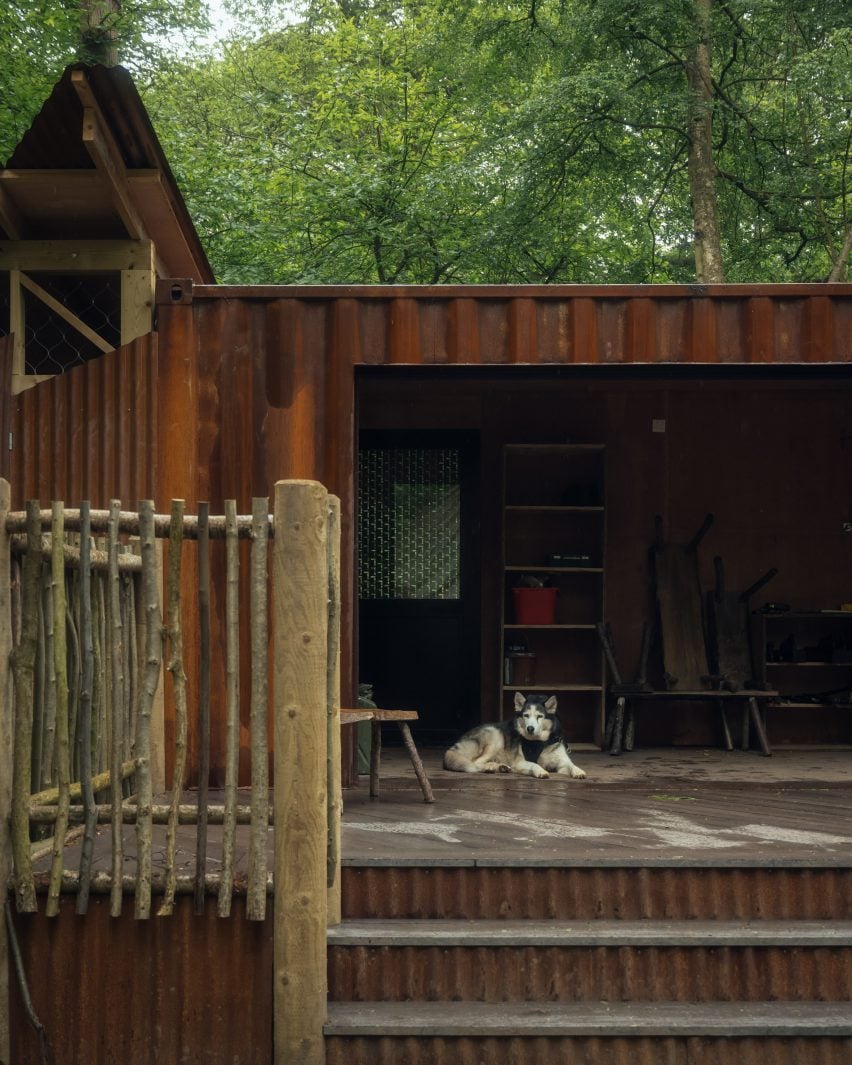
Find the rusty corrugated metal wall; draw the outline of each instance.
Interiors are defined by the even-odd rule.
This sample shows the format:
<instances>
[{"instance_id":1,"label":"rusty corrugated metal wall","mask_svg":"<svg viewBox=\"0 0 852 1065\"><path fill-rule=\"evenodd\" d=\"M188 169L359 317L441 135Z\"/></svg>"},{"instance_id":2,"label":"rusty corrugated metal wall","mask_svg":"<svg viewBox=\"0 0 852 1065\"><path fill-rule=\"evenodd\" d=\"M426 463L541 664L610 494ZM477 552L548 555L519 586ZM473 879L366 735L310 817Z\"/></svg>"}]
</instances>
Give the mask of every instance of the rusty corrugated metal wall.
<instances>
[{"instance_id":1,"label":"rusty corrugated metal wall","mask_svg":"<svg viewBox=\"0 0 852 1065\"><path fill-rule=\"evenodd\" d=\"M157 335L147 334L129 344L11 397L6 389L2 406L2 475L11 482L13 507L21 507L27 499L39 499L45 507L58 498L75 507L84 498L98 508L107 507L111 498L120 498L128 510L134 508L138 500L153 497L157 480L158 420L157 391ZM11 357L11 345L5 345L5 353L0 348L0 360ZM11 369L4 365L6 380Z\"/></svg>"},{"instance_id":2,"label":"rusty corrugated metal wall","mask_svg":"<svg viewBox=\"0 0 852 1065\"><path fill-rule=\"evenodd\" d=\"M91 896L86 917L74 913L75 895L64 895L58 917L15 915L15 922L35 1011L46 1031L53 1062L71 1065L145 1065L207 1062L234 1065L268 1065L272 1059L272 917L260 922L246 920L244 899L236 898L230 919L217 918L215 900L209 899L205 916L195 916L192 896L179 896L172 916L143 921L134 920L132 899L120 919L110 917L108 896ZM12 980L12 1048L14 1065L39 1065L38 1041L26 1018L13 975Z\"/></svg>"},{"instance_id":3,"label":"rusty corrugated metal wall","mask_svg":"<svg viewBox=\"0 0 852 1065\"><path fill-rule=\"evenodd\" d=\"M195 429L195 447L191 458L165 446L161 460L157 499L186 498L190 510L198 499L209 499L214 511L231 496L245 509L252 495L267 493L278 478L317 478L342 499L344 703L351 705L355 696L353 554L356 399L355 372L359 367L569 366L684 365L835 364L852 362L852 289L851 285L551 287L193 287L188 283L161 282L157 290L161 355L161 426L164 440L179 442L190 425Z\"/></svg>"},{"instance_id":4,"label":"rusty corrugated metal wall","mask_svg":"<svg viewBox=\"0 0 852 1065\"><path fill-rule=\"evenodd\" d=\"M264 301L271 316L284 315L291 331L281 354L332 352L354 365L533 365L651 363L714 364L811 363L852 361L852 285L623 286L318 287L266 288L197 287L193 294L199 321L210 313L207 300L228 300L230 315L246 315L248 304Z\"/></svg>"},{"instance_id":5,"label":"rusty corrugated metal wall","mask_svg":"<svg viewBox=\"0 0 852 1065\"><path fill-rule=\"evenodd\" d=\"M604 287L193 287L189 282L161 281L157 289L158 332L4 401L2 470L12 483L15 506L28 497L88 499L100 507L115 495L132 505L140 498L153 498L159 510L182 497L190 514L199 500L208 500L215 514L229 497L246 513L253 495L267 495L276 480L289 477L317 478L342 499L344 702L352 706L355 684L352 667L354 626L353 559L356 368L381 366L614 367L639 364L693 366L795 364L818 366L852 363L852 287L847 285ZM214 706L214 781L222 744L218 707ZM190 775L197 764L197 738L189 732ZM194 575L187 575L187 593L194 595ZM191 652L186 672L195 684ZM192 647L191 619L185 637ZM5 448L11 430L14 450Z\"/></svg>"}]
</instances>

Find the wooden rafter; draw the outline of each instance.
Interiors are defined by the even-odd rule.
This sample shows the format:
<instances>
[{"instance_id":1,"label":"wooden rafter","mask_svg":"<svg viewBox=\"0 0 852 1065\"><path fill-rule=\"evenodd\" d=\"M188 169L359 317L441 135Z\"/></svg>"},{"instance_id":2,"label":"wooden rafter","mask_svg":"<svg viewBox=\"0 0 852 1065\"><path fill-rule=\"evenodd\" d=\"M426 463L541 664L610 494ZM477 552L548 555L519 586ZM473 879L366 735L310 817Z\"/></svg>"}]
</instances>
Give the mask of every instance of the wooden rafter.
<instances>
[{"instance_id":1,"label":"wooden rafter","mask_svg":"<svg viewBox=\"0 0 852 1065\"><path fill-rule=\"evenodd\" d=\"M144 223L133 202L130 192L126 168L122 157L90 86L84 70L72 71L71 81L83 106L83 142L96 168L108 184L114 204L130 237L134 239L145 239L147 235Z\"/></svg>"}]
</instances>

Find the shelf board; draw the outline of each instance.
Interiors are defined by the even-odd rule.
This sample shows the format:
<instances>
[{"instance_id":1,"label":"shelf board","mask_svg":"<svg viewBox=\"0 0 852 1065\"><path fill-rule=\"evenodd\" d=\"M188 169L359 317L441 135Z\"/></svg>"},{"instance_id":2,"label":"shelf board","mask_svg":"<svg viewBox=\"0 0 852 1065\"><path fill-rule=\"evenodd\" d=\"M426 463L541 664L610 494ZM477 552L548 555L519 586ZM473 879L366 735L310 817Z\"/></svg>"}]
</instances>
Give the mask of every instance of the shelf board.
<instances>
[{"instance_id":1,"label":"shelf board","mask_svg":"<svg viewBox=\"0 0 852 1065\"><path fill-rule=\"evenodd\" d=\"M508 572L531 572L554 573L584 573L601 574L604 572L603 567L593 567L589 566L577 567L557 567L534 565L513 565L504 565L504 570Z\"/></svg>"},{"instance_id":2,"label":"shelf board","mask_svg":"<svg viewBox=\"0 0 852 1065\"><path fill-rule=\"evenodd\" d=\"M507 452L522 453L538 453L549 451L556 453L563 452L601 452L605 450L605 444L556 443L530 443L516 444L508 443L503 446Z\"/></svg>"},{"instance_id":3,"label":"shelf board","mask_svg":"<svg viewBox=\"0 0 852 1065\"><path fill-rule=\"evenodd\" d=\"M515 512L560 512L576 514L577 513L599 513L603 514L605 509L602 505L578 505L534 504L507 504L504 510Z\"/></svg>"},{"instance_id":4,"label":"shelf board","mask_svg":"<svg viewBox=\"0 0 852 1065\"><path fill-rule=\"evenodd\" d=\"M590 684L575 684L555 683L553 684L541 684L527 685L503 684L502 688L504 692L509 691L522 691L559 692L561 691L574 692L603 692L602 686Z\"/></svg>"},{"instance_id":5,"label":"shelf board","mask_svg":"<svg viewBox=\"0 0 852 1065\"><path fill-rule=\"evenodd\" d=\"M596 627L595 623L585 624L528 624L512 623L503 625L503 629L534 629L557 630L586 630L595 631Z\"/></svg>"},{"instance_id":6,"label":"shelf board","mask_svg":"<svg viewBox=\"0 0 852 1065\"><path fill-rule=\"evenodd\" d=\"M852 666L852 662L840 663L834 662L812 661L793 661L773 662L767 661L765 664L766 668L777 668L781 667L792 668L847 668Z\"/></svg>"}]
</instances>

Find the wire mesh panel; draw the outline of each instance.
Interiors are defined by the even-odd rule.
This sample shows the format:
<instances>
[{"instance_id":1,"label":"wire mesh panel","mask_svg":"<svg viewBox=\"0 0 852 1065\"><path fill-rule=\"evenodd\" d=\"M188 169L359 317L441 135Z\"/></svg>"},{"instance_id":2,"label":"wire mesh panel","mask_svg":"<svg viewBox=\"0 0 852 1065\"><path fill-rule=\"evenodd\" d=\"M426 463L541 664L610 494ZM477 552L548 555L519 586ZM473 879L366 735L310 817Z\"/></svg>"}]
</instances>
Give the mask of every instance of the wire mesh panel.
<instances>
[{"instance_id":1,"label":"wire mesh panel","mask_svg":"<svg viewBox=\"0 0 852 1065\"><path fill-rule=\"evenodd\" d=\"M460 595L460 502L459 450L452 448L365 448L359 452L359 508L358 531L359 560L359 594L362 599L458 599Z\"/></svg>"},{"instance_id":2,"label":"wire mesh panel","mask_svg":"<svg viewBox=\"0 0 852 1065\"><path fill-rule=\"evenodd\" d=\"M57 374L100 355L100 349L30 291L23 292L25 314L25 365L27 374ZM116 273L87 275L55 275L32 273L30 278L114 348L120 346L120 275Z\"/></svg>"},{"instance_id":3,"label":"wire mesh panel","mask_svg":"<svg viewBox=\"0 0 852 1065\"><path fill-rule=\"evenodd\" d=\"M21 297L24 321L24 372L29 375L55 375L100 356L103 350L33 292L22 288ZM121 342L121 275L117 272L90 274L56 274L28 272L29 279L113 348L119 347ZM8 335L11 328L9 271L0 272L0 336Z\"/></svg>"}]
</instances>

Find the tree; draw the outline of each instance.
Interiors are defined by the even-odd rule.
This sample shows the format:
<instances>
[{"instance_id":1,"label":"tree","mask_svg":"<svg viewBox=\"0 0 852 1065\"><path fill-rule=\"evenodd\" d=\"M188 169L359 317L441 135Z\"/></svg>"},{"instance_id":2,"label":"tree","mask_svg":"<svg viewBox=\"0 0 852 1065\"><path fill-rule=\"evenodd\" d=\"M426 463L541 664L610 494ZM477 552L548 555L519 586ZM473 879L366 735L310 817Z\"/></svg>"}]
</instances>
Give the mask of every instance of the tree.
<instances>
[{"instance_id":1,"label":"tree","mask_svg":"<svg viewBox=\"0 0 852 1065\"><path fill-rule=\"evenodd\" d=\"M143 82L164 62L174 34L192 35L201 33L208 27L206 0L34 0L6 0L0 7L0 103L5 119L0 128L0 160L6 160L30 124L65 67L73 61L113 64L120 60Z\"/></svg>"}]
</instances>

